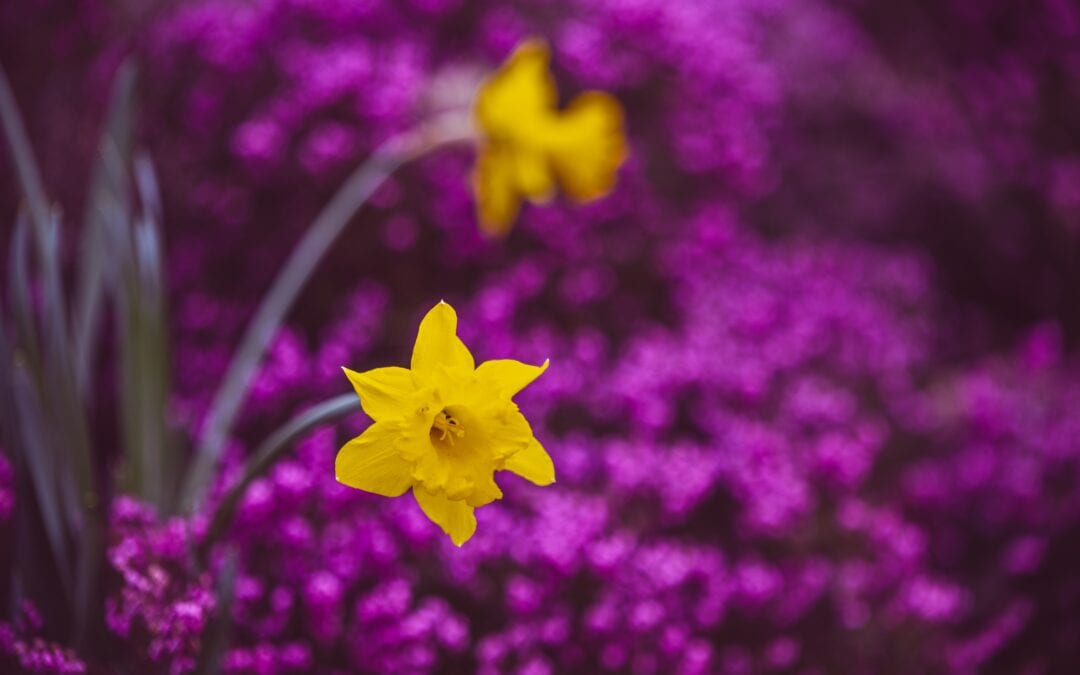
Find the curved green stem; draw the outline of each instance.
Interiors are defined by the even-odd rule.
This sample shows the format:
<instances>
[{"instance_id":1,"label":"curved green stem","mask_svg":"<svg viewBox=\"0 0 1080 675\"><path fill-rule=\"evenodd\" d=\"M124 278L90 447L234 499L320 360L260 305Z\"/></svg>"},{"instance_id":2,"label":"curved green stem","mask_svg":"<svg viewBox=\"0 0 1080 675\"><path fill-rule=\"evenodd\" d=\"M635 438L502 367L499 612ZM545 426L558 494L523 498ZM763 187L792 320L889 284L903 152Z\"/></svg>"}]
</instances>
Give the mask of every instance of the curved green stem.
<instances>
[{"instance_id":1,"label":"curved green stem","mask_svg":"<svg viewBox=\"0 0 1080 675\"><path fill-rule=\"evenodd\" d=\"M333 421L360 409L359 400L355 393L348 393L329 399L301 413L271 435L256 451L246 464L241 478L226 491L214 512L205 537L198 550L198 563L203 566L213 545L227 529L231 522L239 502L252 482L280 460L291 447L292 443L316 426Z\"/></svg>"},{"instance_id":2,"label":"curved green stem","mask_svg":"<svg viewBox=\"0 0 1080 675\"><path fill-rule=\"evenodd\" d=\"M252 379L265 351L312 272L356 212L391 174L403 164L438 147L468 139L464 133L430 134L421 132L396 137L379 148L346 181L319 214L283 267L250 323L210 408L204 427L203 437L182 492L181 509L192 512L201 501L219 460L220 455L245 398Z\"/></svg>"}]
</instances>

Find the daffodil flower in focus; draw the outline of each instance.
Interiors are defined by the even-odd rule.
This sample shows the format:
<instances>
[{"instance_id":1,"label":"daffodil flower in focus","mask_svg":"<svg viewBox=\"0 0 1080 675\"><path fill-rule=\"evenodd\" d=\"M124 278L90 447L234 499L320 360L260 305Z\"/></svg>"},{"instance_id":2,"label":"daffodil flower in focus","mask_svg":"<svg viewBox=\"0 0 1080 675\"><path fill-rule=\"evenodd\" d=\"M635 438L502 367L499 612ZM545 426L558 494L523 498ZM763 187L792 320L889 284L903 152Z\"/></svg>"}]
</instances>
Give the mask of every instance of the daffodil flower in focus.
<instances>
[{"instance_id":1,"label":"daffodil flower in focus","mask_svg":"<svg viewBox=\"0 0 1080 675\"><path fill-rule=\"evenodd\" d=\"M555 482L554 464L511 398L545 371L549 362L535 366L508 359L488 361L476 366L472 354L456 334L458 316L450 305L441 301L422 318L409 367L383 367L361 373L343 369L359 396L363 411L375 421L364 433L345 444L338 453L335 466L337 480L345 485L388 497L398 497L410 489L423 512L447 533L455 545L461 546L476 530L474 510L503 496L493 477L496 471L509 470L540 486Z\"/></svg>"},{"instance_id":2,"label":"daffodil flower in focus","mask_svg":"<svg viewBox=\"0 0 1080 675\"><path fill-rule=\"evenodd\" d=\"M480 136L478 156L472 179L480 223L485 232L494 235L504 234L516 217L523 199L542 204L552 199L557 183L564 193L577 202L585 202L604 196L614 187L617 170L627 156L622 107L615 98L603 92L587 91L575 97L564 110L559 110L556 86L549 70L549 48L542 40L532 39L520 44L503 65L482 84L475 100L473 114Z\"/></svg>"}]
</instances>

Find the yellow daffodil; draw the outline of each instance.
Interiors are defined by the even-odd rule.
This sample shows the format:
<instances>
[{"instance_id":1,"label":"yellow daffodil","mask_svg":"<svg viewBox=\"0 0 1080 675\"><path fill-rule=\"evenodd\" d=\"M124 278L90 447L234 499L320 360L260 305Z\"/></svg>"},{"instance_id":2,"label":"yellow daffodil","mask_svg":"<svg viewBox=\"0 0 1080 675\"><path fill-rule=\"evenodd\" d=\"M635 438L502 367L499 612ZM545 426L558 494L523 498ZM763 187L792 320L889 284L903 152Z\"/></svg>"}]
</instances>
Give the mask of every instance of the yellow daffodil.
<instances>
[{"instance_id":1,"label":"yellow daffodil","mask_svg":"<svg viewBox=\"0 0 1080 675\"><path fill-rule=\"evenodd\" d=\"M488 361L476 366L472 354L456 334L457 316L452 306L441 301L422 318L412 354L411 368L383 367L360 373L344 369L360 399L363 411L375 421L363 434L342 446L336 458L336 479L343 484L387 497L398 497L411 488L419 507L460 546L472 536L477 526L473 510L503 496L493 477L496 470L509 470L538 485L550 485L555 479L553 463L511 398L545 371L549 362L535 366L508 359Z\"/></svg>"},{"instance_id":2,"label":"yellow daffodil","mask_svg":"<svg viewBox=\"0 0 1080 675\"><path fill-rule=\"evenodd\" d=\"M617 170L627 156L622 107L615 98L603 92L589 91L576 96L564 111L557 110L557 88L549 69L549 49L542 40L532 39L521 44L498 70L482 84L474 104L474 118L480 134L480 148L472 179L481 227L491 235L504 235L517 215L523 198L541 204L553 198L556 182L573 201L585 202L604 196L614 187Z\"/></svg>"}]
</instances>

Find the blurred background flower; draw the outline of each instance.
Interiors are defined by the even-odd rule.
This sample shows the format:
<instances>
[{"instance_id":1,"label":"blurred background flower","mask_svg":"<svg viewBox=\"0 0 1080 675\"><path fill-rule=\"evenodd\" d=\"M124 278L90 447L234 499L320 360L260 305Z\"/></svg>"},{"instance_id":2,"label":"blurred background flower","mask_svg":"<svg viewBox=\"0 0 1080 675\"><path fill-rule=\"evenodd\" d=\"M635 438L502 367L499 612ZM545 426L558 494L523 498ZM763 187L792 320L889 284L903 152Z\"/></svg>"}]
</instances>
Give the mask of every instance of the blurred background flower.
<instances>
[{"instance_id":1,"label":"blurred background flower","mask_svg":"<svg viewBox=\"0 0 1080 675\"><path fill-rule=\"evenodd\" d=\"M1080 655L1080 404L1080 10L1066 1L628 0L487 3L470 0L213 0L151 4L43 1L0 5L0 53L53 197L64 208L64 269L78 259L78 217L116 69L126 55L139 67L137 137L159 173L175 390L169 418L187 439L195 438L249 316L319 208L379 144L416 124L423 104L449 71L491 71L528 35L547 38L563 104L589 88L611 92L623 105L630 155L610 196L590 204L527 205L504 241L481 236L468 181L473 151L448 147L400 170L350 223L270 346L203 511L182 519L121 497L108 510L102 641L75 654L48 600L3 585L0 667L191 672L215 649L225 672L1069 673ZM311 403L345 392L339 370L406 362L417 317L443 296L462 314L461 336L481 360L506 357L555 365L518 398L558 468L559 482L544 490L508 477L505 499L478 512L477 535L458 550L405 498L386 501L336 484L334 451L368 424L361 414L315 429L247 490L204 575L184 553L261 439ZM11 571L25 540L9 515L22 497L18 474L0 462L0 570ZM123 355L106 351L97 367L95 416L123 409L112 362ZM14 168L0 162L0 210L6 250L19 200ZM123 432L105 424L93 433L106 461ZM232 579L228 604L214 600L222 579Z\"/></svg>"}]
</instances>

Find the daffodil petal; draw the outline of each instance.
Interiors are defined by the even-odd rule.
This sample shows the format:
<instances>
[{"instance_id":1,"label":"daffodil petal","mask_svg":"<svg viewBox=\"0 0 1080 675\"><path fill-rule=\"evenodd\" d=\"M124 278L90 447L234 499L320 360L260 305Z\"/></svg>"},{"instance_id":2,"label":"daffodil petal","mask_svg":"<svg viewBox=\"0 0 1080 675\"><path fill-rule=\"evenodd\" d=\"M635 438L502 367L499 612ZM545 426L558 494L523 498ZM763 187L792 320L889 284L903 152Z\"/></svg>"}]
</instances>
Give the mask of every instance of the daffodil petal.
<instances>
[{"instance_id":1,"label":"daffodil petal","mask_svg":"<svg viewBox=\"0 0 1080 675\"><path fill-rule=\"evenodd\" d=\"M483 390L484 394L491 396L511 398L539 377L549 367L549 360L545 360L542 365L536 366L510 359L499 359L482 362L476 370L476 388Z\"/></svg>"},{"instance_id":2,"label":"daffodil petal","mask_svg":"<svg viewBox=\"0 0 1080 675\"><path fill-rule=\"evenodd\" d=\"M545 203L554 198L555 182L553 171L545 154L539 150L528 148L518 148L512 155L513 169L516 186L521 195L536 203Z\"/></svg>"},{"instance_id":3,"label":"daffodil petal","mask_svg":"<svg viewBox=\"0 0 1080 675\"><path fill-rule=\"evenodd\" d=\"M615 184L617 170L627 157L627 147L623 129L623 113L621 105L615 98L603 92L589 91L581 94L572 101L560 118L555 131L551 133L549 142L552 161L561 186L567 195L580 202L596 199L608 193Z\"/></svg>"},{"instance_id":4,"label":"daffodil petal","mask_svg":"<svg viewBox=\"0 0 1080 675\"><path fill-rule=\"evenodd\" d=\"M504 236L520 210L521 200L513 181L514 171L513 160L507 151L490 146L480 149L472 176L473 191L476 201L479 224L484 232L490 236L497 237Z\"/></svg>"},{"instance_id":5,"label":"daffodil petal","mask_svg":"<svg viewBox=\"0 0 1080 675\"><path fill-rule=\"evenodd\" d=\"M346 443L339 451L335 463L335 478L345 485L383 496L398 497L413 485L412 466L397 453L394 446L400 432L398 425L376 422L362 434Z\"/></svg>"},{"instance_id":6,"label":"daffodil petal","mask_svg":"<svg viewBox=\"0 0 1080 675\"><path fill-rule=\"evenodd\" d=\"M442 528L456 546L460 546L472 537L476 529L476 521L473 507L463 501L451 500L442 495L434 494L421 487L416 487L413 491L415 499L427 517Z\"/></svg>"},{"instance_id":7,"label":"daffodil petal","mask_svg":"<svg viewBox=\"0 0 1080 675\"><path fill-rule=\"evenodd\" d=\"M513 132L524 124L530 125L549 116L557 102L557 92L555 83L549 69L550 52L546 43L539 39L529 39L520 44L503 64L481 87L478 93L474 110L478 123L488 134L499 136Z\"/></svg>"},{"instance_id":8,"label":"daffodil petal","mask_svg":"<svg viewBox=\"0 0 1080 675\"><path fill-rule=\"evenodd\" d=\"M534 438L530 444L523 450L513 455L506 460L505 469L511 471L537 485L542 486L550 485L555 482L555 471L553 461L539 441Z\"/></svg>"},{"instance_id":9,"label":"daffodil petal","mask_svg":"<svg viewBox=\"0 0 1080 675\"><path fill-rule=\"evenodd\" d=\"M415 464L433 450L430 433L434 418L441 409L441 404L429 398L425 400L425 393L431 390L419 391L414 399L419 409L407 416L402 420L402 434L398 441L396 448L405 459Z\"/></svg>"},{"instance_id":10,"label":"daffodil petal","mask_svg":"<svg viewBox=\"0 0 1080 675\"><path fill-rule=\"evenodd\" d=\"M374 420L379 421L401 418L416 390L411 373L408 369L397 367L383 367L361 373L343 367L343 370L355 389L365 413Z\"/></svg>"},{"instance_id":11,"label":"daffodil petal","mask_svg":"<svg viewBox=\"0 0 1080 675\"><path fill-rule=\"evenodd\" d=\"M433 380L438 377L443 370L451 372L472 372L475 368L475 361L467 348L456 334L457 326L457 315L453 308L445 302L440 302L427 313L421 322L412 354L411 369L423 377Z\"/></svg>"}]
</instances>

